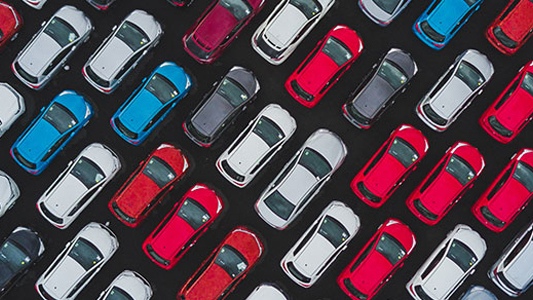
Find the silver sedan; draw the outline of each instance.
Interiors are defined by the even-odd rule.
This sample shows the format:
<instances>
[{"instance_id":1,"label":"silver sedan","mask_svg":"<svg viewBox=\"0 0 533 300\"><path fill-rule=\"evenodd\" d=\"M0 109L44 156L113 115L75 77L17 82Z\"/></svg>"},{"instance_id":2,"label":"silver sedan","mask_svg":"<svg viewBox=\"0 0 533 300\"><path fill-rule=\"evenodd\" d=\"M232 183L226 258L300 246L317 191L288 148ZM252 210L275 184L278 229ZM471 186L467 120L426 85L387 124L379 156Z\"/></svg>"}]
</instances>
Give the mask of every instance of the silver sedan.
<instances>
[{"instance_id":1,"label":"silver sedan","mask_svg":"<svg viewBox=\"0 0 533 300\"><path fill-rule=\"evenodd\" d=\"M149 300L153 294L152 288L146 279L136 272L129 270L123 270L113 281L100 295L97 300L118 300L122 299L137 300Z\"/></svg>"}]
</instances>

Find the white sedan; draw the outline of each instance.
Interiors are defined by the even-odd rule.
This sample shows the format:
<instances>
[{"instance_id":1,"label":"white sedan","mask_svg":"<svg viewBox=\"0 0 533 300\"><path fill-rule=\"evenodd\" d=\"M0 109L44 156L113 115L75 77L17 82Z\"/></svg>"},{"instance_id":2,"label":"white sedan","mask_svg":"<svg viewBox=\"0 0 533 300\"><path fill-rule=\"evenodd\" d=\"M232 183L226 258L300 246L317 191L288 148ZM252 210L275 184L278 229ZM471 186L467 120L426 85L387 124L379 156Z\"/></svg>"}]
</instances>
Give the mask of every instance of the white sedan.
<instances>
[{"instance_id":1,"label":"white sedan","mask_svg":"<svg viewBox=\"0 0 533 300\"><path fill-rule=\"evenodd\" d=\"M17 185L13 179L3 171L0 171L0 217L4 215L6 211L13 207L13 206L20 195L20 191Z\"/></svg>"},{"instance_id":2,"label":"white sedan","mask_svg":"<svg viewBox=\"0 0 533 300\"><path fill-rule=\"evenodd\" d=\"M146 280L146 279L136 272L129 270L123 270L113 281L100 295L97 300L121 300L125 299L132 300L148 300L152 297L153 293L151 286Z\"/></svg>"},{"instance_id":3,"label":"white sedan","mask_svg":"<svg viewBox=\"0 0 533 300\"><path fill-rule=\"evenodd\" d=\"M25 105L24 98L13 88L9 84L5 83L0 83L0 138L12 125L25 111Z\"/></svg>"}]
</instances>

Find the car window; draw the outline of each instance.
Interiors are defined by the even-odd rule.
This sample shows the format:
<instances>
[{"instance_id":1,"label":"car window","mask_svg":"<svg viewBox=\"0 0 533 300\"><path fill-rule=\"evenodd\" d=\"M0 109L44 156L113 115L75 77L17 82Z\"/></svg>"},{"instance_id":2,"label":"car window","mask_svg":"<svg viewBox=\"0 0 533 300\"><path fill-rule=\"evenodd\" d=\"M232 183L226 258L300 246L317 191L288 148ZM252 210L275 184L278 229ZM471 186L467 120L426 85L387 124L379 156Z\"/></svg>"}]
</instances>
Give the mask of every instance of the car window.
<instances>
[{"instance_id":1,"label":"car window","mask_svg":"<svg viewBox=\"0 0 533 300\"><path fill-rule=\"evenodd\" d=\"M333 170L327 161L321 154L310 148L305 148L301 157L300 156L299 164L306 168L310 172L316 177L320 179L324 177Z\"/></svg>"},{"instance_id":2,"label":"car window","mask_svg":"<svg viewBox=\"0 0 533 300\"><path fill-rule=\"evenodd\" d=\"M64 47L70 43L74 42L79 36L75 30L69 23L58 17L54 17L46 27L45 26L44 33L46 34L56 41L61 47Z\"/></svg>"},{"instance_id":3,"label":"car window","mask_svg":"<svg viewBox=\"0 0 533 300\"><path fill-rule=\"evenodd\" d=\"M143 52L139 52L136 54L127 61L114 78L113 81L115 81L123 77L126 72L130 71L130 70L137 61L138 60L143 56Z\"/></svg>"},{"instance_id":4,"label":"car window","mask_svg":"<svg viewBox=\"0 0 533 300\"><path fill-rule=\"evenodd\" d=\"M521 183L530 193L533 192L533 168L527 164L523 162L518 162L517 166L512 176L515 179Z\"/></svg>"},{"instance_id":5,"label":"car window","mask_svg":"<svg viewBox=\"0 0 533 300\"><path fill-rule=\"evenodd\" d=\"M209 214L205 208L196 201L190 198L186 198L183 204L180 209L177 213L177 215L187 222L195 231L202 226L206 222L211 218Z\"/></svg>"},{"instance_id":6,"label":"car window","mask_svg":"<svg viewBox=\"0 0 533 300\"><path fill-rule=\"evenodd\" d=\"M0 28L0 41L4 36L4 34L2 30Z\"/></svg>"},{"instance_id":7,"label":"car window","mask_svg":"<svg viewBox=\"0 0 533 300\"><path fill-rule=\"evenodd\" d=\"M249 96L243 87L237 82L229 77L225 77L216 92L216 93L220 95L230 103L234 107L238 107L247 100L248 100Z\"/></svg>"},{"instance_id":8,"label":"car window","mask_svg":"<svg viewBox=\"0 0 533 300\"><path fill-rule=\"evenodd\" d=\"M7 268L13 274L18 272L24 269L31 261L30 257L21 249L16 244L6 240L2 246L0 250L0 261L3 267ZM7 274L2 274L3 277ZM3 278L0 278L4 283Z\"/></svg>"},{"instance_id":9,"label":"car window","mask_svg":"<svg viewBox=\"0 0 533 300\"><path fill-rule=\"evenodd\" d=\"M378 7L384 11L389 14L392 14L401 1L402 0L373 0L373 1Z\"/></svg>"},{"instance_id":10,"label":"car window","mask_svg":"<svg viewBox=\"0 0 533 300\"><path fill-rule=\"evenodd\" d=\"M321 12L322 8L320 4L315 0L290 0L289 3L294 6L298 9L304 14L307 19L311 19L313 17L317 14Z\"/></svg>"},{"instance_id":11,"label":"car window","mask_svg":"<svg viewBox=\"0 0 533 300\"><path fill-rule=\"evenodd\" d=\"M58 54L57 55L45 70L43 73L43 75L48 75L55 67L59 65L59 64L72 50L72 46L66 48Z\"/></svg>"},{"instance_id":12,"label":"car window","mask_svg":"<svg viewBox=\"0 0 533 300\"><path fill-rule=\"evenodd\" d=\"M142 173L147 176L151 179L157 184L159 188L162 188L176 177L176 173L174 171L166 162L159 158L154 156L149 161L146 166L143 170Z\"/></svg>"},{"instance_id":13,"label":"car window","mask_svg":"<svg viewBox=\"0 0 533 300\"><path fill-rule=\"evenodd\" d=\"M467 5L470 6L474 5L477 1L478 3L478 0L464 0Z\"/></svg>"},{"instance_id":14,"label":"car window","mask_svg":"<svg viewBox=\"0 0 533 300\"><path fill-rule=\"evenodd\" d=\"M442 43L445 39L445 36L439 33L434 29L431 27L427 21L424 21L420 23L420 27L423 32L430 38L434 41L438 43Z\"/></svg>"},{"instance_id":15,"label":"car window","mask_svg":"<svg viewBox=\"0 0 533 300\"><path fill-rule=\"evenodd\" d=\"M253 130L253 132L261 138L269 147L273 146L285 137L280 127L274 122L268 118L263 116L259 120Z\"/></svg>"},{"instance_id":16,"label":"car window","mask_svg":"<svg viewBox=\"0 0 533 300\"><path fill-rule=\"evenodd\" d=\"M522 82L521 87L521 88L525 90L532 96L533 96L533 74L528 72L525 76Z\"/></svg>"},{"instance_id":17,"label":"car window","mask_svg":"<svg viewBox=\"0 0 533 300\"><path fill-rule=\"evenodd\" d=\"M104 300L134 300L129 294L120 288L116 286L114 286Z\"/></svg>"},{"instance_id":18,"label":"car window","mask_svg":"<svg viewBox=\"0 0 533 300\"><path fill-rule=\"evenodd\" d=\"M415 150L413 149L411 145L401 138L395 138L393 141L388 153L397 159L404 167L408 168L412 164L418 160L419 156Z\"/></svg>"},{"instance_id":19,"label":"car window","mask_svg":"<svg viewBox=\"0 0 533 300\"><path fill-rule=\"evenodd\" d=\"M391 235L387 233L383 233L380 238L376 246L376 251L383 255L393 266L400 261L404 257L406 253L405 249L398 240Z\"/></svg>"},{"instance_id":20,"label":"car window","mask_svg":"<svg viewBox=\"0 0 533 300\"><path fill-rule=\"evenodd\" d=\"M455 71L455 76L465 83L472 91L476 89L485 82L484 78L477 68L476 68L471 64L463 60L459 65L459 66L456 72Z\"/></svg>"},{"instance_id":21,"label":"car window","mask_svg":"<svg viewBox=\"0 0 533 300\"><path fill-rule=\"evenodd\" d=\"M496 26L493 30L493 33L497 40L503 44L504 46L512 49L517 47L518 45L518 43L511 38L504 32L500 26Z\"/></svg>"},{"instance_id":22,"label":"car window","mask_svg":"<svg viewBox=\"0 0 533 300\"><path fill-rule=\"evenodd\" d=\"M136 51L150 41L149 37L136 25L126 20L116 34L116 37L123 41L132 51Z\"/></svg>"},{"instance_id":23,"label":"car window","mask_svg":"<svg viewBox=\"0 0 533 300\"><path fill-rule=\"evenodd\" d=\"M434 258L421 275L421 278L422 280L426 278L434 269L440 262L444 255L445 249L446 248L442 248L439 252Z\"/></svg>"},{"instance_id":24,"label":"car window","mask_svg":"<svg viewBox=\"0 0 533 300\"><path fill-rule=\"evenodd\" d=\"M45 161L49 159L63 144L70 136L71 135L64 135L64 136L59 139L59 140L55 142L55 144L50 147L47 152L41 160L41 161Z\"/></svg>"},{"instance_id":25,"label":"car window","mask_svg":"<svg viewBox=\"0 0 533 300\"><path fill-rule=\"evenodd\" d=\"M220 5L225 8L239 21L245 18L252 13L252 9L249 4L244 1L240 0L221 0Z\"/></svg>"},{"instance_id":26,"label":"car window","mask_svg":"<svg viewBox=\"0 0 533 300\"><path fill-rule=\"evenodd\" d=\"M470 248L459 240L453 240L449 250L446 257L453 261L457 266L463 270L463 272L467 272L471 266L472 267L477 261L477 258Z\"/></svg>"},{"instance_id":27,"label":"car window","mask_svg":"<svg viewBox=\"0 0 533 300\"><path fill-rule=\"evenodd\" d=\"M445 170L461 183L462 186L466 185L469 181L473 179L475 175L473 168L464 160L458 156L452 155L451 159L447 165Z\"/></svg>"},{"instance_id":28,"label":"car window","mask_svg":"<svg viewBox=\"0 0 533 300\"><path fill-rule=\"evenodd\" d=\"M339 40L331 36L326 42L323 48L322 47L322 52L329 56L339 67L345 63L353 57L352 53L346 45Z\"/></svg>"},{"instance_id":29,"label":"car window","mask_svg":"<svg viewBox=\"0 0 533 300\"><path fill-rule=\"evenodd\" d=\"M88 189L89 189L98 183L105 178L105 174L98 165L91 160L85 157L81 157L76 164L70 173L75 177Z\"/></svg>"},{"instance_id":30,"label":"car window","mask_svg":"<svg viewBox=\"0 0 533 300\"><path fill-rule=\"evenodd\" d=\"M159 74L154 74L146 85L145 89L156 97L160 102L164 104L178 96L179 92L173 83L166 77Z\"/></svg>"},{"instance_id":31,"label":"car window","mask_svg":"<svg viewBox=\"0 0 533 300\"><path fill-rule=\"evenodd\" d=\"M407 80L407 76L403 72L399 66L393 62L389 60L384 60L383 64L378 71L378 75L391 85L395 90L400 88Z\"/></svg>"},{"instance_id":32,"label":"car window","mask_svg":"<svg viewBox=\"0 0 533 300\"><path fill-rule=\"evenodd\" d=\"M335 248L339 247L349 236L347 229L337 220L329 216L326 216L323 221L319 228L319 234L328 240L333 246Z\"/></svg>"},{"instance_id":33,"label":"car window","mask_svg":"<svg viewBox=\"0 0 533 300\"><path fill-rule=\"evenodd\" d=\"M266 198L264 200L265 205L276 215L284 220L288 219L295 207L295 205L293 204L277 191L275 191Z\"/></svg>"},{"instance_id":34,"label":"car window","mask_svg":"<svg viewBox=\"0 0 533 300\"><path fill-rule=\"evenodd\" d=\"M231 278L234 278L241 274L248 266L246 259L236 249L229 245L224 245L221 249L217 256L215 260L215 264L219 266L226 271Z\"/></svg>"},{"instance_id":35,"label":"car window","mask_svg":"<svg viewBox=\"0 0 533 300\"><path fill-rule=\"evenodd\" d=\"M103 259L103 255L91 242L81 237L76 240L76 242L72 248L67 255L77 262L87 271Z\"/></svg>"},{"instance_id":36,"label":"car window","mask_svg":"<svg viewBox=\"0 0 533 300\"><path fill-rule=\"evenodd\" d=\"M77 124L77 121L75 117L72 112L62 105L58 103L53 103L48 109L44 115L43 118L51 124L60 134L65 132Z\"/></svg>"}]
</instances>

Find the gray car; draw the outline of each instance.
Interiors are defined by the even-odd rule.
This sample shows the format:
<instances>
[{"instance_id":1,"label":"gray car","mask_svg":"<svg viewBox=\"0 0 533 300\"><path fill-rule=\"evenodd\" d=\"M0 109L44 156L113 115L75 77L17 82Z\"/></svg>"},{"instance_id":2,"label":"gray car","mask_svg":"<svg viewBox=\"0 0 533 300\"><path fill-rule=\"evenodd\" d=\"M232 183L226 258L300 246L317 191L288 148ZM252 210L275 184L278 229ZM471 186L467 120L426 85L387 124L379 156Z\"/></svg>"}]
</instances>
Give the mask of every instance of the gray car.
<instances>
[{"instance_id":1,"label":"gray car","mask_svg":"<svg viewBox=\"0 0 533 300\"><path fill-rule=\"evenodd\" d=\"M17 91L7 83L0 83L0 138L12 125L25 111L25 104L23 96Z\"/></svg>"},{"instance_id":2,"label":"gray car","mask_svg":"<svg viewBox=\"0 0 533 300\"><path fill-rule=\"evenodd\" d=\"M197 144L203 147L210 147L215 140L219 138L226 128L235 121L242 111L246 109L249 103L253 100L260 89L260 85L255 76L251 71L239 66L234 66L222 79L220 82L213 84L214 88L205 96L205 100L200 103L189 115L183 123L183 128L187 136Z\"/></svg>"},{"instance_id":3,"label":"gray car","mask_svg":"<svg viewBox=\"0 0 533 300\"><path fill-rule=\"evenodd\" d=\"M493 65L485 55L474 49L468 49L458 56L445 73L426 95L421 99L416 108L416 112L422 121L432 129L439 132L445 131L471 103L475 97L482 93L484 87L491 78L494 73Z\"/></svg>"},{"instance_id":4,"label":"gray car","mask_svg":"<svg viewBox=\"0 0 533 300\"><path fill-rule=\"evenodd\" d=\"M351 95L349 99L342 107L343 115L355 126L362 129L368 129L375 123L387 108L391 106L398 95L404 92L411 79L415 76L418 71L417 65L409 53L400 49L393 48L388 51L379 64L375 64L372 70L361 84Z\"/></svg>"},{"instance_id":5,"label":"gray car","mask_svg":"<svg viewBox=\"0 0 533 300\"><path fill-rule=\"evenodd\" d=\"M411 0L358 0L359 6L365 15L378 25L382 26L386 26L390 24L407 6Z\"/></svg>"},{"instance_id":6,"label":"gray car","mask_svg":"<svg viewBox=\"0 0 533 300\"><path fill-rule=\"evenodd\" d=\"M141 10L134 10L123 20L119 26L114 26L113 31L90 58L84 66L82 72L86 80L94 87L102 93L108 94L114 91L126 76L152 48L158 44L163 32L161 25L153 16Z\"/></svg>"},{"instance_id":7,"label":"gray car","mask_svg":"<svg viewBox=\"0 0 533 300\"><path fill-rule=\"evenodd\" d=\"M55 74L59 72L61 68L68 60L74 52L80 45L88 40L93 29L92 23L83 12L72 6L66 5L59 9L47 22L43 22L39 31L33 36L31 40L16 57L12 64L12 69L14 73L24 84L33 89L38 90L50 81Z\"/></svg>"},{"instance_id":8,"label":"gray car","mask_svg":"<svg viewBox=\"0 0 533 300\"><path fill-rule=\"evenodd\" d=\"M481 286L473 285L465 292L459 300L498 300L498 299L493 293Z\"/></svg>"}]
</instances>

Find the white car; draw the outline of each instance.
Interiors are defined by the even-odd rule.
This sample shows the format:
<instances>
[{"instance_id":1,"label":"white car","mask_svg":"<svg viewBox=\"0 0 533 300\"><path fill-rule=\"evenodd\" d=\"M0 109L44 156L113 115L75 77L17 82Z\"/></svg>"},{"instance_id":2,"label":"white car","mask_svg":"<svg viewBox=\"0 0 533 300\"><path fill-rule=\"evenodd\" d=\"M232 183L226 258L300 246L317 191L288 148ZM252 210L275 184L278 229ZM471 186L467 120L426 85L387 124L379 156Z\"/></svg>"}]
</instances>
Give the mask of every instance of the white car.
<instances>
[{"instance_id":1,"label":"white car","mask_svg":"<svg viewBox=\"0 0 533 300\"><path fill-rule=\"evenodd\" d=\"M148 52L158 44L163 32L161 25L153 16L142 10L134 10L123 20L119 26L114 26L112 32L89 59L84 66L82 70L82 74L89 83L99 91L108 95L115 90L120 83Z\"/></svg>"},{"instance_id":2,"label":"white car","mask_svg":"<svg viewBox=\"0 0 533 300\"><path fill-rule=\"evenodd\" d=\"M256 117L221 155L216 162L216 167L220 172L228 181L236 186L241 188L245 187L282 147L295 131L297 127L296 122L292 116L287 111L277 104L270 104L263 109Z\"/></svg>"},{"instance_id":3,"label":"white car","mask_svg":"<svg viewBox=\"0 0 533 300\"><path fill-rule=\"evenodd\" d=\"M350 208L340 201L332 201L315 221L287 253L282 259L280 264L283 271L297 284L305 288L311 287L335 260L338 255L347 248L347 244L357 233L360 227L360 222L359 218Z\"/></svg>"},{"instance_id":4,"label":"white car","mask_svg":"<svg viewBox=\"0 0 533 300\"><path fill-rule=\"evenodd\" d=\"M50 265L44 273L40 276L35 285L36 290L43 299L67 300L74 299L113 255L119 246L118 240L115 234L106 226L99 223L91 222L83 228L80 231L71 241L66 244L65 248Z\"/></svg>"},{"instance_id":5,"label":"white car","mask_svg":"<svg viewBox=\"0 0 533 300\"><path fill-rule=\"evenodd\" d=\"M249 296L244 300L289 300L290 298L280 287L273 283L263 283L255 288Z\"/></svg>"},{"instance_id":6,"label":"white car","mask_svg":"<svg viewBox=\"0 0 533 300\"><path fill-rule=\"evenodd\" d=\"M377 24L381 26L386 26L390 24L407 6L411 0L358 0L359 6L365 15L370 19Z\"/></svg>"},{"instance_id":7,"label":"white car","mask_svg":"<svg viewBox=\"0 0 533 300\"><path fill-rule=\"evenodd\" d=\"M471 103L475 97L482 93L484 87L494 74L494 69L492 64L486 56L478 51L473 49L468 49L458 56L455 61L438 81L425 96L421 99L416 108L416 112L422 121L432 129L439 132L445 131Z\"/></svg>"},{"instance_id":8,"label":"white car","mask_svg":"<svg viewBox=\"0 0 533 300\"><path fill-rule=\"evenodd\" d=\"M151 286L146 280L146 279L136 272L129 270L123 270L113 281L100 295L97 300L148 300L152 297L153 293Z\"/></svg>"},{"instance_id":9,"label":"white car","mask_svg":"<svg viewBox=\"0 0 533 300\"><path fill-rule=\"evenodd\" d=\"M48 0L23 0L23 2L24 2L30 6L36 9L41 9L43 6L47 1Z\"/></svg>"},{"instance_id":10,"label":"white car","mask_svg":"<svg viewBox=\"0 0 533 300\"><path fill-rule=\"evenodd\" d=\"M88 146L72 161L70 161L67 167L58 177L44 193L37 202L37 206L38 210L45 219L58 228L63 229L67 228L76 218L91 202L110 181L121 168L121 163L119 157L108 147L99 143L93 143Z\"/></svg>"},{"instance_id":11,"label":"white car","mask_svg":"<svg viewBox=\"0 0 533 300\"><path fill-rule=\"evenodd\" d=\"M12 125L25 111L25 104L23 96L7 83L0 83L0 138Z\"/></svg>"},{"instance_id":12,"label":"white car","mask_svg":"<svg viewBox=\"0 0 533 300\"><path fill-rule=\"evenodd\" d=\"M12 208L16 202L20 195L20 191L17 185L13 179L8 175L4 172L0 170L0 217L4 215L6 211Z\"/></svg>"},{"instance_id":13,"label":"white car","mask_svg":"<svg viewBox=\"0 0 533 300\"><path fill-rule=\"evenodd\" d=\"M315 26L324 16L334 4L336 0L283 0L277 6L270 15L258 28L252 37L251 43L254 50L262 56L268 62L274 65L278 65L284 62Z\"/></svg>"},{"instance_id":14,"label":"white car","mask_svg":"<svg viewBox=\"0 0 533 300\"><path fill-rule=\"evenodd\" d=\"M447 236L419 269L406 286L409 293L414 299L423 300L432 299L444 300L449 299L452 295L466 279L469 275L473 274L477 265L485 255L487 248L484 239L475 231L466 225L458 224Z\"/></svg>"}]
</instances>

